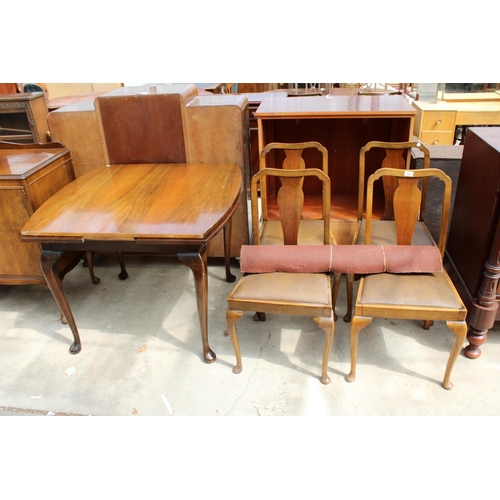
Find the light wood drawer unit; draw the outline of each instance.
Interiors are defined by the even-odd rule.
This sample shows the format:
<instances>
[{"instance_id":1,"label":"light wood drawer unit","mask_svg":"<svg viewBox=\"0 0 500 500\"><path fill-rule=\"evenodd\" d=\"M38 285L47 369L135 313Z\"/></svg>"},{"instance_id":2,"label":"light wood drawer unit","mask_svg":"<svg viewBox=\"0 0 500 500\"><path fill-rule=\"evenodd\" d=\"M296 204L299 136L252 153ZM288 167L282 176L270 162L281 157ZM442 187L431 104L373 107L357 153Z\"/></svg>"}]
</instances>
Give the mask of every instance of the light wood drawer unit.
<instances>
[{"instance_id":1,"label":"light wood drawer unit","mask_svg":"<svg viewBox=\"0 0 500 500\"><path fill-rule=\"evenodd\" d=\"M431 145L453 145L456 117L456 112L452 110L448 111L440 110L428 110L420 106L413 104L420 111L415 122L415 133L424 143Z\"/></svg>"}]
</instances>

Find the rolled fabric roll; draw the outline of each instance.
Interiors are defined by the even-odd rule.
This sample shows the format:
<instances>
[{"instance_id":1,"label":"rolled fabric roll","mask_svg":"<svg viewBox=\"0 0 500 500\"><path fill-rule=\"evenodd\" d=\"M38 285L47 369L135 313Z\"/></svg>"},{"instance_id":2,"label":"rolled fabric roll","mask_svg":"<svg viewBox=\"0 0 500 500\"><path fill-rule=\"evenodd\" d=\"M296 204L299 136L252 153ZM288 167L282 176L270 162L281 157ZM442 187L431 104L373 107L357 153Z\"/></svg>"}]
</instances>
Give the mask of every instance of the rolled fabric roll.
<instances>
[{"instance_id":1,"label":"rolled fabric roll","mask_svg":"<svg viewBox=\"0 0 500 500\"><path fill-rule=\"evenodd\" d=\"M240 254L240 270L245 273L265 273L274 272L307 273L334 272L353 274L375 274L384 272L393 273L430 273L442 271L442 259L438 248L434 246L376 245L243 245Z\"/></svg>"}]
</instances>

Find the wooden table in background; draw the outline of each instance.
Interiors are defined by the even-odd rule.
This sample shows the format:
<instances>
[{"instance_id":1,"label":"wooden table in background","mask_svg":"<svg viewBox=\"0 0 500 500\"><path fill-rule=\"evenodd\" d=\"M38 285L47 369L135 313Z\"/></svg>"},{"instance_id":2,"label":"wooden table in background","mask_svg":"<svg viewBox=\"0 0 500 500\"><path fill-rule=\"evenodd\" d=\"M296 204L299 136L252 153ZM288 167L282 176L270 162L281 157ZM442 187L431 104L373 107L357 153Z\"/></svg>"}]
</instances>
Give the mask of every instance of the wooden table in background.
<instances>
[{"instance_id":1,"label":"wooden table in background","mask_svg":"<svg viewBox=\"0 0 500 500\"><path fill-rule=\"evenodd\" d=\"M47 107L49 112L72 104L89 101L93 101L97 97L105 94L107 92L88 92L88 93L66 96L50 99L49 99L47 103Z\"/></svg>"},{"instance_id":2,"label":"wooden table in background","mask_svg":"<svg viewBox=\"0 0 500 500\"><path fill-rule=\"evenodd\" d=\"M229 248L231 236L231 218L237 207L242 189L242 177L240 167L235 164L128 164L96 169L77 179L54 195L28 220L21 232L23 241L41 243L43 250L41 258L42 271L61 311L65 316L73 334L74 340L69 352L76 355L81 349L80 337L58 273L58 262L65 254L86 251L115 251L168 255L175 255L192 270L194 277L204 357L207 362L213 362L216 356L208 344L208 297L207 244L220 230L224 229L226 256L226 279L233 282L235 278L229 270Z\"/></svg>"}]
</instances>

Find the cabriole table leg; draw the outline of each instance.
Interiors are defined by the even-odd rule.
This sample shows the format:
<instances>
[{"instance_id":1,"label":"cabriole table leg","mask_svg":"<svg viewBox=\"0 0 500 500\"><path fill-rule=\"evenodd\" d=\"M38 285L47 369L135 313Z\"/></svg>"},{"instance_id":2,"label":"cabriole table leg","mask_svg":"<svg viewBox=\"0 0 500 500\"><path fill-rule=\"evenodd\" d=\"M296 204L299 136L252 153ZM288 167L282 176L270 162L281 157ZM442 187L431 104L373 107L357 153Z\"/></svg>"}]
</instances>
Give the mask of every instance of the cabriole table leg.
<instances>
[{"instance_id":1,"label":"cabriole table leg","mask_svg":"<svg viewBox=\"0 0 500 500\"><path fill-rule=\"evenodd\" d=\"M178 259L191 269L194 277L198 312L201 332L203 351L204 358L206 362L211 363L215 361L216 357L215 353L210 349L208 339L208 284L207 261L207 249L205 244L200 249L198 253L178 253Z\"/></svg>"},{"instance_id":2,"label":"cabriole table leg","mask_svg":"<svg viewBox=\"0 0 500 500\"><path fill-rule=\"evenodd\" d=\"M66 319L68 325L69 325L73 335L74 341L69 350L70 354L78 354L81 350L81 343L78 331L70 308L66 297L62 288L62 282L57 269L57 262L63 252L59 251L43 250L41 254L40 261L41 269L49 288L53 295L60 310Z\"/></svg>"}]
</instances>

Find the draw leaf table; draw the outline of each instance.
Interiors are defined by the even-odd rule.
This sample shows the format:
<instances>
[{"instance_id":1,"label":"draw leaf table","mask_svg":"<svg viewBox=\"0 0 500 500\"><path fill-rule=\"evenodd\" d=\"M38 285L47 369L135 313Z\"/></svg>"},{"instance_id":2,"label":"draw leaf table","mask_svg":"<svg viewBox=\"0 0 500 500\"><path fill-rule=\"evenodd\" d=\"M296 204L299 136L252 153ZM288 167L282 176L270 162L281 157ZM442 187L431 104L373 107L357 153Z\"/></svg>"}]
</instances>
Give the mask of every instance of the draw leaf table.
<instances>
[{"instance_id":1,"label":"draw leaf table","mask_svg":"<svg viewBox=\"0 0 500 500\"><path fill-rule=\"evenodd\" d=\"M236 280L230 270L231 217L237 207L242 185L241 168L235 164L120 164L93 170L64 187L42 205L26 223L21 232L21 241L41 243L43 249L40 259L42 271L53 295L72 332L74 341L69 352L76 355L81 349L81 342L75 321L62 287L62 280L57 263L64 254L94 251L115 252L151 253L176 256L193 271L204 358L209 363L217 358L208 343L208 299L207 244L220 230L224 230L225 264L226 280L230 282Z\"/></svg>"}]
</instances>

